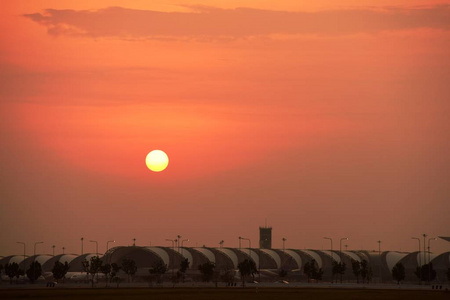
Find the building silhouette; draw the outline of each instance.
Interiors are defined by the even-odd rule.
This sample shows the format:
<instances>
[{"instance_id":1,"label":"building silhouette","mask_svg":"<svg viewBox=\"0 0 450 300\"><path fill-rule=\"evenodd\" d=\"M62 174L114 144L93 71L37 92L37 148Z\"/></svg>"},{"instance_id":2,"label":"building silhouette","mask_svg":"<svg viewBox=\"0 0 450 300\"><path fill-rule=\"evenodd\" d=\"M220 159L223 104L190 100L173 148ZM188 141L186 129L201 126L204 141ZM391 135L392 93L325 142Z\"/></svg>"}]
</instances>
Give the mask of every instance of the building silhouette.
<instances>
[{"instance_id":1,"label":"building silhouette","mask_svg":"<svg viewBox=\"0 0 450 300\"><path fill-rule=\"evenodd\" d=\"M272 247L272 227L267 227L267 225L263 226L265 227L259 227L260 231L260 240L259 244L261 249L271 249Z\"/></svg>"}]
</instances>

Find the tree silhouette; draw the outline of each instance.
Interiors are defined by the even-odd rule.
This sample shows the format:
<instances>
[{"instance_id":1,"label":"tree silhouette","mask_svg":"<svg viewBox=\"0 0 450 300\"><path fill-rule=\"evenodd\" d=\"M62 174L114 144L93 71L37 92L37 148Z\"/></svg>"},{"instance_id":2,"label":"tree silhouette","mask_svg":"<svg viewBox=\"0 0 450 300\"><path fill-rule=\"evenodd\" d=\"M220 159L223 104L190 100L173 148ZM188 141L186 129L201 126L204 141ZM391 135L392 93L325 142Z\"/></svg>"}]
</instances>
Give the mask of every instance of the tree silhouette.
<instances>
[{"instance_id":1,"label":"tree silhouette","mask_svg":"<svg viewBox=\"0 0 450 300\"><path fill-rule=\"evenodd\" d=\"M58 283L59 279L64 278L67 273L69 269L69 265L67 261L64 264L58 261L56 261L53 268L52 269L52 273L54 278Z\"/></svg>"},{"instance_id":2,"label":"tree silhouette","mask_svg":"<svg viewBox=\"0 0 450 300\"><path fill-rule=\"evenodd\" d=\"M181 274L181 276L184 283L184 281L186 272L189 267L190 263L188 259L187 258L183 260L182 260L180 264L180 267L179 271Z\"/></svg>"},{"instance_id":3,"label":"tree silhouette","mask_svg":"<svg viewBox=\"0 0 450 300\"><path fill-rule=\"evenodd\" d=\"M110 264L105 264L100 267L100 272L105 275L105 287L109 286L108 285L108 277L111 273L111 269L112 269Z\"/></svg>"},{"instance_id":4,"label":"tree silhouette","mask_svg":"<svg viewBox=\"0 0 450 300\"><path fill-rule=\"evenodd\" d=\"M337 263L336 261L333 261L332 269L333 279L337 274L341 275L340 278L341 284L342 282L342 275L345 273L346 269L346 264L341 262Z\"/></svg>"},{"instance_id":5,"label":"tree silhouette","mask_svg":"<svg viewBox=\"0 0 450 300\"><path fill-rule=\"evenodd\" d=\"M150 274L155 276L157 284L162 284L163 280L163 275L167 272L168 266L163 261L159 259L160 260L155 261L151 268L150 267L149 272Z\"/></svg>"},{"instance_id":6,"label":"tree silhouette","mask_svg":"<svg viewBox=\"0 0 450 300\"><path fill-rule=\"evenodd\" d=\"M120 283L120 279L121 278L117 277L117 273L120 271L121 267L115 263L112 263L111 266L110 277L110 281L116 281L117 285L118 288Z\"/></svg>"},{"instance_id":7,"label":"tree silhouette","mask_svg":"<svg viewBox=\"0 0 450 300\"><path fill-rule=\"evenodd\" d=\"M306 262L303 269L304 270L304 274L307 275L308 279L308 282L312 279L319 281L322 280L323 272L322 268L318 268L318 266L315 260L314 259L309 262Z\"/></svg>"},{"instance_id":8,"label":"tree silhouette","mask_svg":"<svg viewBox=\"0 0 450 300\"><path fill-rule=\"evenodd\" d=\"M201 272L203 281L208 282L210 282L213 278L214 274L215 264L211 262L205 262L205 263L198 266L198 268L200 271Z\"/></svg>"},{"instance_id":9,"label":"tree silhouette","mask_svg":"<svg viewBox=\"0 0 450 300\"><path fill-rule=\"evenodd\" d=\"M33 283L42 275L42 269L41 264L37 261L33 261L30 265L29 269L26 272L26 274L32 284Z\"/></svg>"},{"instance_id":10,"label":"tree silhouette","mask_svg":"<svg viewBox=\"0 0 450 300\"><path fill-rule=\"evenodd\" d=\"M360 264L361 267L360 272L361 277L364 284L366 281L367 280L369 282L371 278L372 271L368 264L368 261L364 259L363 259Z\"/></svg>"},{"instance_id":11,"label":"tree silhouette","mask_svg":"<svg viewBox=\"0 0 450 300\"><path fill-rule=\"evenodd\" d=\"M235 275L235 271L231 269L225 269L222 275L221 274L221 279L229 286L233 284L234 282Z\"/></svg>"},{"instance_id":12,"label":"tree silhouette","mask_svg":"<svg viewBox=\"0 0 450 300\"><path fill-rule=\"evenodd\" d=\"M401 281L405 279L405 269L403 264L399 262L392 268L392 275L395 281L396 279L398 285Z\"/></svg>"},{"instance_id":13,"label":"tree silhouette","mask_svg":"<svg viewBox=\"0 0 450 300\"><path fill-rule=\"evenodd\" d=\"M94 256L90 258L90 262L85 259L82 263L82 268L86 273L91 275L91 283L93 288L94 286L94 278L96 274L98 274L103 263L101 259L97 256Z\"/></svg>"},{"instance_id":14,"label":"tree silhouette","mask_svg":"<svg viewBox=\"0 0 450 300\"><path fill-rule=\"evenodd\" d=\"M352 269L353 273L357 279L357 283L359 283L359 278L361 274L361 263L359 261L353 260L351 261L352 265Z\"/></svg>"},{"instance_id":15,"label":"tree silhouette","mask_svg":"<svg viewBox=\"0 0 450 300\"><path fill-rule=\"evenodd\" d=\"M257 273L257 270L255 262L253 260L245 259L245 260L238 264L238 269L240 273L243 286L244 288L245 286L245 282L247 277L250 276L255 276L253 275Z\"/></svg>"},{"instance_id":16,"label":"tree silhouette","mask_svg":"<svg viewBox=\"0 0 450 300\"><path fill-rule=\"evenodd\" d=\"M122 261L122 270L127 274L128 278L128 282L132 281L132 277L133 277L137 270L136 262L132 259L124 258Z\"/></svg>"},{"instance_id":17,"label":"tree silhouette","mask_svg":"<svg viewBox=\"0 0 450 300\"><path fill-rule=\"evenodd\" d=\"M424 281L431 281L435 279L436 277L436 272L433 268L433 266L431 262L428 264L422 265L421 267L417 267L415 272L414 273L418 278L419 280Z\"/></svg>"},{"instance_id":18,"label":"tree silhouette","mask_svg":"<svg viewBox=\"0 0 450 300\"><path fill-rule=\"evenodd\" d=\"M19 270L19 266L17 263L13 262L14 263L9 263L5 265L5 273L10 279L10 284L14 283L13 282L13 279L17 274Z\"/></svg>"}]
</instances>

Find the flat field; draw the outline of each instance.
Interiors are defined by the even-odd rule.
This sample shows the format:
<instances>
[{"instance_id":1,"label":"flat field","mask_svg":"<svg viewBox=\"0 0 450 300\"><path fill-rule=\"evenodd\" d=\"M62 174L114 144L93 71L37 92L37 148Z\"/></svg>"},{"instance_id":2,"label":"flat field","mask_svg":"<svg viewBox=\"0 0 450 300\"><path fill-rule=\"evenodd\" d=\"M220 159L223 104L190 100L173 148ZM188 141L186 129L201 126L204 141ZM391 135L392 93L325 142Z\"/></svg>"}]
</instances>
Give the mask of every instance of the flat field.
<instances>
[{"instance_id":1,"label":"flat field","mask_svg":"<svg viewBox=\"0 0 450 300\"><path fill-rule=\"evenodd\" d=\"M229 300L233 299L258 300L305 300L309 299L314 300L364 299L397 300L401 299L414 300L450 299L450 293L442 291L404 290L339 289L327 288L318 289L310 288L261 288L257 289L251 288L243 289L237 288L233 289L219 288L177 288L173 289L169 288L150 289L136 288L106 289L96 288L92 289L76 288L65 289L63 288L56 288L54 289L6 289L0 290L0 299L4 300L9 299L58 299L69 300L73 299L82 300L126 299L141 300L139 299L165 300L173 300L177 299L190 300Z\"/></svg>"}]
</instances>

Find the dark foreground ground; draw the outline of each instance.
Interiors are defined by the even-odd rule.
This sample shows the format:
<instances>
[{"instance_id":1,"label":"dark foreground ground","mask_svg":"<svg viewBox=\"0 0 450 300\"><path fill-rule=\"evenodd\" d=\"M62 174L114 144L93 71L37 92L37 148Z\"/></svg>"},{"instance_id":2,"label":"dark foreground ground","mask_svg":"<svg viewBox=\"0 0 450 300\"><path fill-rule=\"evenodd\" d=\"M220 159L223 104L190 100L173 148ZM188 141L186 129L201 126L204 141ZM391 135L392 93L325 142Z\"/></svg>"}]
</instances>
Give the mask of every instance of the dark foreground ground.
<instances>
[{"instance_id":1,"label":"dark foreground ground","mask_svg":"<svg viewBox=\"0 0 450 300\"><path fill-rule=\"evenodd\" d=\"M324 289L304 288L260 288L257 290L253 288L243 289L226 289L222 288L214 289L205 288L147 289L126 288L122 289L66 289L58 288L56 289L30 289L0 290L0 299L4 300L11 299L61 299L65 300L78 299L83 300L126 299L141 300L139 299L164 300L182 299L187 300L228 300L232 299L259 300L291 300L289 299L302 300L312 299L314 300L331 299L335 300L344 299L379 299L387 300L391 299L396 300L401 299L416 300L450 299L450 293L442 291L404 290L392 290L350 289L336 289L328 288Z\"/></svg>"}]
</instances>

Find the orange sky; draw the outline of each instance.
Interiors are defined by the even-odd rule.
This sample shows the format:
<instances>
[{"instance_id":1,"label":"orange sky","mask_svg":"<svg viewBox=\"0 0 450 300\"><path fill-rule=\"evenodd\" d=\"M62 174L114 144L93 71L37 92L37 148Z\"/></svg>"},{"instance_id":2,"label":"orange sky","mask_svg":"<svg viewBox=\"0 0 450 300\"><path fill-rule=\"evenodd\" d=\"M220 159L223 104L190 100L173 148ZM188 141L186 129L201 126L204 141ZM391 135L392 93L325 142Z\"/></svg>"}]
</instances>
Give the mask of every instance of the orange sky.
<instances>
[{"instance_id":1,"label":"orange sky","mask_svg":"<svg viewBox=\"0 0 450 300\"><path fill-rule=\"evenodd\" d=\"M125 246L135 237L139 244L166 245L164 240L180 234L190 239L190 245L216 246L222 238L227 246L238 246L238 236L247 236L257 245L258 228L267 219L274 228L274 247L281 247L281 237L288 238L288 247L320 249L329 245L322 237L349 237L349 249L376 249L381 238L384 250L416 250L412 235L449 236L449 138L450 2L417 0L281 1L133 1L52 1L12 1L2 4L0 27L0 89L1 179L0 256L21 252L17 241L45 241L42 251L50 253L53 244L78 253L80 236L102 242L112 239ZM170 157L169 167L162 173L152 173L145 167L145 157L151 149L163 149ZM439 240L432 244L437 252L449 251L449 244Z\"/></svg>"}]
</instances>

